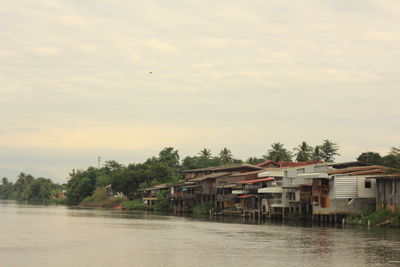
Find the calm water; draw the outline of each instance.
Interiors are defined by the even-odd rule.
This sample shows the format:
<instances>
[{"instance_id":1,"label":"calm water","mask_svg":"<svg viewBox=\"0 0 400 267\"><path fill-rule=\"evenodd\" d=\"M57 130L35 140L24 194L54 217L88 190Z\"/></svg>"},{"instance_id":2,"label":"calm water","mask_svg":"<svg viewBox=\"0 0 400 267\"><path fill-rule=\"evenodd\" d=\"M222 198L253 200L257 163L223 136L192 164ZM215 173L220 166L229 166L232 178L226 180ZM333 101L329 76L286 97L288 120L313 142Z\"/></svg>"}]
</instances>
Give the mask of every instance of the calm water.
<instances>
[{"instance_id":1,"label":"calm water","mask_svg":"<svg viewBox=\"0 0 400 267\"><path fill-rule=\"evenodd\" d=\"M22 205L11 201L0 201L0 266L134 266L227 266L231 267L256 266L400 266L400 231L396 229L385 229L314 227L293 226L274 223L254 224L236 223L226 223L190 218L154 215L138 212L131 213L120 211L74 209L61 206Z\"/></svg>"}]
</instances>

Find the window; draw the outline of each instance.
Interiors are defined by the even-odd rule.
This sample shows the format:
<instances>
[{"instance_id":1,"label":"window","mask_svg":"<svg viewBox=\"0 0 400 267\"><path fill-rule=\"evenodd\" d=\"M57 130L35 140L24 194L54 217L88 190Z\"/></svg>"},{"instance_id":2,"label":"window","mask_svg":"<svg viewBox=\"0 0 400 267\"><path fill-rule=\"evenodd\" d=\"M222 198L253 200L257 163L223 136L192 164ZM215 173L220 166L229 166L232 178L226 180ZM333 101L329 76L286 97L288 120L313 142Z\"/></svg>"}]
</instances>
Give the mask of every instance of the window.
<instances>
[{"instance_id":1,"label":"window","mask_svg":"<svg viewBox=\"0 0 400 267\"><path fill-rule=\"evenodd\" d=\"M366 188L370 189L371 187L371 181L369 180L365 180L365 188Z\"/></svg>"}]
</instances>

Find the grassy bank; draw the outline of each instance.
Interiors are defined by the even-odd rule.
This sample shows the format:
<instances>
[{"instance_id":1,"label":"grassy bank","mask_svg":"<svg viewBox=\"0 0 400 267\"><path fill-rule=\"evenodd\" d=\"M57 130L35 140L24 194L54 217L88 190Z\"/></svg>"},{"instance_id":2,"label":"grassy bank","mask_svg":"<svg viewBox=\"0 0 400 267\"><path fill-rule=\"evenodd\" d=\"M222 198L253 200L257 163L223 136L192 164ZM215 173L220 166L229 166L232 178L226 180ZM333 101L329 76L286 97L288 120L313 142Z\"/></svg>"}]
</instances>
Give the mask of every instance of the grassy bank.
<instances>
[{"instance_id":1,"label":"grassy bank","mask_svg":"<svg viewBox=\"0 0 400 267\"><path fill-rule=\"evenodd\" d=\"M95 191L92 196L87 197L79 204L80 206L91 207L106 207L110 208L113 207L120 206L122 202L126 201L126 198L120 197L109 197L107 192L104 188L100 187L95 190Z\"/></svg>"},{"instance_id":2,"label":"grassy bank","mask_svg":"<svg viewBox=\"0 0 400 267\"><path fill-rule=\"evenodd\" d=\"M365 214L361 215L357 215L353 214L349 215L346 217L346 221L348 224L361 225L366 225L379 226L396 227L400 227L400 213L395 213L388 210L379 210L381 211L363 213Z\"/></svg>"}]
</instances>

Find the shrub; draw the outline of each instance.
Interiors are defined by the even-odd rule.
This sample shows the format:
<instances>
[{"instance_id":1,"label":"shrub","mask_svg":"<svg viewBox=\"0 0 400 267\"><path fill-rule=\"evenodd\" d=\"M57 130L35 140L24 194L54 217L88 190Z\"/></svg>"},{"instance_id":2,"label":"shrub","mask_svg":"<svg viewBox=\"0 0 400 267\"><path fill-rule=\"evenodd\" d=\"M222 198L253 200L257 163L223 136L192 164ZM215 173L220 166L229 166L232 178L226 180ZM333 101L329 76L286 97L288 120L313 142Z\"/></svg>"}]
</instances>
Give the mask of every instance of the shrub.
<instances>
[{"instance_id":1,"label":"shrub","mask_svg":"<svg viewBox=\"0 0 400 267\"><path fill-rule=\"evenodd\" d=\"M146 207L142 201L143 200L137 199L130 201L126 201L121 204L121 205L123 209L132 210L139 210L146 209Z\"/></svg>"},{"instance_id":2,"label":"shrub","mask_svg":"<svg viewBox=\"0 0 400 267\"><path fill-rule=\"evenodd\" d=\"M207 214L209 211L214 209L214 203L212 202L204 202L204 203L197 205L194 207L193 208L193 213L198 214Z\"/></svg>"}]
</instances>

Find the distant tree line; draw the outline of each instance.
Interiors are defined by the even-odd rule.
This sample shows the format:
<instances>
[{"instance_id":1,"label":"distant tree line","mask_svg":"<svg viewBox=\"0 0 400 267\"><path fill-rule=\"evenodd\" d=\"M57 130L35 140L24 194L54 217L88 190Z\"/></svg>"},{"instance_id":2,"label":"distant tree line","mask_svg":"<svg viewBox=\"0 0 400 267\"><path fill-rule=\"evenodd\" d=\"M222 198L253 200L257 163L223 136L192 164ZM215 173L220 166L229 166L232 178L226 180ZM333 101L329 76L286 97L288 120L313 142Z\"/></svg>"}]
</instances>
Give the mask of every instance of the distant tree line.
<instances>
[{"instance_id":1,"label":"distant tree line","mask_svg":"<svg viewBox=\"0 0 400 267\"><path fill-rule=\"evenodd\" d=\"M41 177L36 178L31 175L23 173L18 174L18 178L15 183L10 182L6 177L1 179L0 190L0 199L28 200L31 201L43 201L51 199L52 194L61 190L62 190L62 186L58 184L54 183L49 179Z\"/></svg>"},{"instance_id":2,"label":"distant tree line","mask_svg":"<svg viewBox=\"0 0 400 267\"><path fill-rule=\"evenodd\" d=\"M381 165L389 167L394 168L400 169L400 146L396 147L392 147L390 151L387 155L383 156L376 152L371 152L371 151L360 154L357 159L359 161L369 165Z\"/></svg>"}]
</instances>

